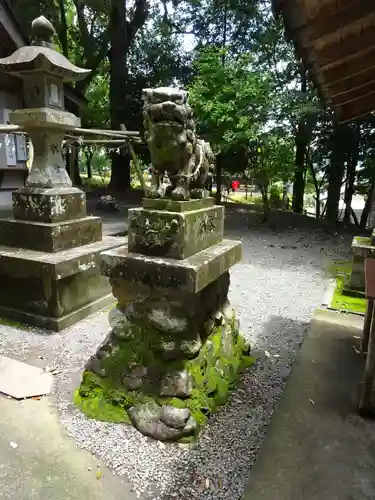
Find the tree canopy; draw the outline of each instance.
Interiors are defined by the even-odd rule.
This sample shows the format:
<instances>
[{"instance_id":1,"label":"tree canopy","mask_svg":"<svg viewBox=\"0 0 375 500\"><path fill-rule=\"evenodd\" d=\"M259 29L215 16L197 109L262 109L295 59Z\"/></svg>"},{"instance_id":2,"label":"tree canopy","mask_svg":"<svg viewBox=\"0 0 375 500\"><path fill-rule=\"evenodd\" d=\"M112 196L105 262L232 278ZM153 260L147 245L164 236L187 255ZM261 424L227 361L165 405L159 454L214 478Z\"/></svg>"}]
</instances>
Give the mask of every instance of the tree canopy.
<instances>
[{"instance_id":1,"label":"tree canopy","mask_svg":"<svg viewBox=\"0 0 375 500\"><path fill-rule=\"evenodd\" d=\"M142 88L171 85L187 88L197 121L199 134L210 142L217 157L217 182L219 191L223 175L234 175L247 181L251 177L260 189L264 203L268 204L272 186L281 185L285 199L286 186L293 184L292 209L299 213L304 211L309 197L315 200L314 214L335 223L339 216L340 199L345 205L344 221L366 224L366 212L360 221L356 221L351 206L355 193L364 196L368 206L375 184L375 138L372 115L348 125L338 126L331 110L322 106L304 68L295 56L293 48L285 39L282 23L272 17L270 0L135 0L128 2L117 0L44 0L38 4L25 0L11 0L11 5L24 33L28 35L32 19L43 13L56 26L56 47L75 63L93 71L88 78L77 84L77 90L86 96L89 105L80 114L85 127L118 129L123 125L132 130L142 130ZM120 189L129 189L131 181L131 155L126 147L103 156L100 161L111 165L111 186ZM136 147L139 158L146 167L149 162L146 147Z\"/></svg>"}]
</instances>

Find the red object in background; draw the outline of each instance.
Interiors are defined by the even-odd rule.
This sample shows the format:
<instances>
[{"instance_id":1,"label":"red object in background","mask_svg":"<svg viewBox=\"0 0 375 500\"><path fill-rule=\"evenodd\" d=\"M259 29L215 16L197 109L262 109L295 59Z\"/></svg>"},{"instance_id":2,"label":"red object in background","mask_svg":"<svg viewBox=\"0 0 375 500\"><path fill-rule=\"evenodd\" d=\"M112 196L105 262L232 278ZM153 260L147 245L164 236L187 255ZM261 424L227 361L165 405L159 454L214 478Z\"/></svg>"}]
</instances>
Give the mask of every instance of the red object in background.
<instances>
[{"instance_id":1,"label":"red object in background","mask_svg":"<svg viewBox=\"0 0 375 500\"><path fill-rule=\"evenodd\" d=\"M240 182L238 181L232 181L232 190L235 191L240 187Z\"/></svg>"}]
</instances>

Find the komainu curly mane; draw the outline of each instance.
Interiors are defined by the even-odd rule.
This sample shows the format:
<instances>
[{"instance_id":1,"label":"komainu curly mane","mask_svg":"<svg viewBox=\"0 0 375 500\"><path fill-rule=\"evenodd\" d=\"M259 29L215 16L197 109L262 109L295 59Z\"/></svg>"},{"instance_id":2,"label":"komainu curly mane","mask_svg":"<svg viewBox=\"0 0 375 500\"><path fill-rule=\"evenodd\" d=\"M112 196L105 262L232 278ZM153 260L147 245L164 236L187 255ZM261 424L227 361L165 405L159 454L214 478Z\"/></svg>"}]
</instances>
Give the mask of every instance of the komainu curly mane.
<instances>
[{"instance_id":1,"label":"komainu curly mane","mask_svg":"<svg viewBox=\"0 0 375 500\"><path fill-rule=\"evenodd\" d=\"M144 105L143 113L145 132L145 138L150 152L152 167L151 187L146 196L154 198L160 198L170 195L173 200L188 200L192 198L202 198L207 196L206 185L211 181L214 168L214 157L209 143L197 138L192 110L188 103L188 95L186 91L172 88L158 88L154 89L144 89L143 94ZM166 173L171 183L165 193L162 185L162 179Z\"/></svg>"}]
</instances>

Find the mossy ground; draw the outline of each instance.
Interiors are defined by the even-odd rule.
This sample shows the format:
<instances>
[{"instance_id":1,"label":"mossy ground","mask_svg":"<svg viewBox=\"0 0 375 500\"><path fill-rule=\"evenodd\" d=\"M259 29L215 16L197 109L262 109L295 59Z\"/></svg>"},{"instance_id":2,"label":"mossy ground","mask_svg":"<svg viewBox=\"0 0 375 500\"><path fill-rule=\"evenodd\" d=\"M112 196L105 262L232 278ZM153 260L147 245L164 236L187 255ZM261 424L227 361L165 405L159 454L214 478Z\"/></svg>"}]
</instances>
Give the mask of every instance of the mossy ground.
<instances>
[{"instance_id":1,"label":"mossy ground","mask_svg":"<svg viewBox=\"0 0 375 500\"><path fill-rule=\"evenodd\" d=\"M352 267L351 261L334 261L330 267L330 274L334 276L336 281L336 285L330 306L333 309L357 313L365 313L367 302L363 297L354 293L350 294L345 293L345 288L349 280Z\"/></svg>"},{"instance_id":2,"label":"mossy ground","mask_svg":"<svg viewBox=\"0 0 375 500\"><path fill-rule=\"evenodd\" d=\"M32 327L29 326L19 322L4 318L0 318L0 324L23 330L30 330Z\"/></svg>"},{"instance_id":3,"label":"mossy ground","mask_svg":"<svg viewBox=\"0 0 375 500\"><path fill-rule=\"evenodd\" d=\"M102 378L89 371L84 373L80 388L75 393L74 402L88 417L103 421L116 422L130 422L127 411L136 404L154 401L161 405L166 404L181 408L189 408L199 427L205 424L209 415L226 402L239 374L246 368L251 366L255 360L249 355L249 349L239 331L235 317L230 324L233 340L231 349L223 349L221 327L215 327L213 331L204 344L197 357L189 360L170 361L166 362L162 359L156 345L152 342L153 334L148 330L138 331L136 337L132 340L120 342L115 354L110 356L103 365L107 368L108 377ZM187 370L193 378L194 386L191 396L187 398L167 397L156 396L162 375L173 370ZM124 368L133 362L140 363L149 368L155 375L156 386L149 385L146 390L142 388L143 392L133 391L126 391L120 381ZM159 342L161 334L157 334Z\"/></svg>"}]
</instances>

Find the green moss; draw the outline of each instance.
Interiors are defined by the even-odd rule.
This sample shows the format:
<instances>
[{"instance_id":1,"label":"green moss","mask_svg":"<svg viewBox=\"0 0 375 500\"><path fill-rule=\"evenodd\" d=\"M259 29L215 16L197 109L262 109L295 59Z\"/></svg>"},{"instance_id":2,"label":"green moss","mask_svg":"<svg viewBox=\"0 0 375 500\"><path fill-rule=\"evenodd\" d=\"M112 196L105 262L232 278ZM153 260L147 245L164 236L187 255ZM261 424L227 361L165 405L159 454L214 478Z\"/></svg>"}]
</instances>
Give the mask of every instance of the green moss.
<instances>
[{"instance_id":1,"label":"green moss","mask_svg":"<svg viewBox=\"0 0 375 500\"><path fill-rule=\"evenodd\" d=\"M370 246L371 244L371 239L370 237L366 237L356 236L354 239L356 244Z\"/></svg>"},{"instance_id":2,"label":"green moss","mask_svg":"<svg viewBox=\"0 0 375 500\"><path fill-rule=\"evenodd\" d=\"M74 402L88 417L111 422L129 422L127 412L133 405L153 401L161 405L169 405L179 408L189 408L199 427L205 424L210 414L227 401L229 394L242 370L253 365L254 359L249 354L249 349L238 330L237 321L233 319L230 331L232 342L226 352L223 346L221 327L216 327L204 344L197 357L193 359L167 362L162 359L160 352L160 333L144 326L133 326L134 339L121 342L114 346L114 350L102 365L107 371L108 378L99 377L87 370L84 374L80 388L76 391ZM190 397L184 399L173 397L158 397L160 380L165 373L183 369L190 373L193 378L194 386ZM122 371L132 363L138 363L147 367L153 381L147 386L142 386L142 392L126 391L121 383Z\"/></svg>"},{"instance_id":3,"label":"green moss","mask_svg":"<svg viewBox=\"0 0 375 500\"><path fill-rule=\"evenodd\" d=\"M367 303L366 299L358 295L345 293L345 288L349 280L352 268L352 264L351 261L334 261L331 265L329 269L330 272L336 280L336 284L330 306L330 308L349 312L361 313L365 313Z\"/></svg>"},{"instance_id":4,"label":"green moss","mask_svg":"<svg viewBox=\"0 0 375 500\"><path fill-rule=\"evenodd\" d=\"M30 330L30 326L23 324L19 322L10 320L11 319L0 318L0 324L13 327L18 329L25 330Z\"/></svg>"},{"instance_id":5,"label":"green moss","mask_svg":"<svg viewBox=\"0 0 375 500\"><path fill-rule=\"evenodd\" d=\"M367 303L366 299L362 297L354 296L348 294L344 292L344 287L348 281L346 276L339 275L336 279L336 285L330 306L333 309L341 310L351 312L362 313L366 313L366 307Z\"/></svg>"},{"instance_id":6,"label":"green moss","mask_svg":"<svg viewBox=\"0 0 375 500\"><path fill-rule=\"evenodd\" d=\"M86 416L97 420L111 422L125 422L130 423L127 411L133 406L137 404L153 401L151 397L134 391L126 392L114 387L111 383L109 379L99 377L91 372L85 370L80 387L75 393L74 398L74 402L83 412Z\"/></svg>"}]
</instances>

